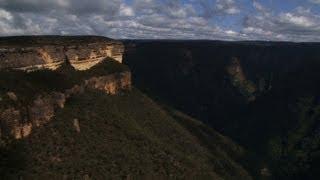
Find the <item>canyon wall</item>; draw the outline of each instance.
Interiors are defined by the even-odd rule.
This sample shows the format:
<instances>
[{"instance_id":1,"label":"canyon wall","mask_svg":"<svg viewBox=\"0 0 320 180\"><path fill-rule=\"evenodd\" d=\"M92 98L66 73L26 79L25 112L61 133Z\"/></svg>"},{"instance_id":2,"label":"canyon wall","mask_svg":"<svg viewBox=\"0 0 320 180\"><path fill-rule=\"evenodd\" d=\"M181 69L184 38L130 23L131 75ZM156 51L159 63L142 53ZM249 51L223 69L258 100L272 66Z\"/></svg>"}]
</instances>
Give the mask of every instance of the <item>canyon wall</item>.
<instances>
[{"instance_id":1,"label":"canyon wall","mask_svg":"<svg viewBox=\"0 0 320 180\"><path fill-rule=\"evenodd\" d=\"M262 138L266 138L267 134L273 131L280 131L278 124L291 121L291 111L298 98L305 97L315 97L315 101L320 103L320 56L320 43L250 42L190 41L126 41L126 52L124 56L124 63L128 65L132 71L134 85L153 96L157 97L176 108L212 126L224 134L248 143L255 145L262 143ZM250 134L256 134L249 142Z\"/></svg>"},{"instance_id":2,"label":"canyon wall","mask_svg":"<svg viewBox=\"0 0 320 180\"><path fill-rule=\"evenodd\" d=\"M26 37L18 39L12 38L4 38L0 39L0 69L16 69L30 71L41 69L49 69L56 70L64 62L68 60L73 67L78 70L85 70L90 68L96 64L107 58L112 58L121 63L122 61L122 55L124 50L124 46L121 42L101 37L54 37ZM24 38L25 40L20 43Z\"/></svg>"},{"instance_id":3,"label":"canyon wall","mask_svg":"<svg viewBox=\"0 0 320 180\"><path fill-rule=\"evenodd\" d=\"M0 140L7 137L11 137L15 139L20 139L29 136L33 129L44 125L50 122L54 116L57 109L64 108L65 102L72 96L84 93L87 90L96 90L104 92L111 95L115 95L131 89L131 71L121 64L124 50L124 46L121 42L103 37L91 36L27 36L25 37L8 37L0 38L0 71L14 74L0 76ZM37 89L35 94L30 95L26 93L22 94L17 92L20 87L8 87L8 84L12 83L6 76L18 77L15 80L24 81L23 77L38 73L33 71L46 69L55 70L61 67L58 71L42 72L38 76L46 76L50 72L50 78L42 81L39 77L24 83L33 90L35 86L41 84L40 87L57 86L64 86L57 91L56 87L44 92ZM55 85L49 80L59 78ZM32 101L25 101L27 95ZM108 61L103 60L113 59L118 62ZM7 70L22 70L27 72L13 71ZM67 87L62 85L72 83ZM16 75L23 72L23 76ZM74 70L82 70L80 72Z\"/></svg>"},{"instance_id":4,"label":"canyon wall","mask_svg":"<svg viewBox=\"0 0 320 180\"><path fill-rule=\"evenodd\" d=\"M274 175L271 179L319 179L318 166L319 159L307 154L314 154L313 146L318 150L320 145L315 143L319 137L320 120L319 115L320 95L320 43L261 42L187 41L146 40L126 41L126 51L123 62L128 65L133 73L133 80L136 87L177 109L202 121L241 144L249 150L252 162L251 168L263 177L253 179L270 179L266 176ZM308 142L312 142L312 146L307 146Z\"/></svg>"},{"instance_id":5,"label":"canyon wall","mask_svg":"<svg viewBox=\"0 0 320 180\"><path fill-rule=\"evenodd\" d=\"M97 90L112 95L131 90L131 72L121 72L103 76L96 76L86 79L80 84L75 85L71 88L65 90L61 92L53 91L49 93L40 93L34 97L30 103L26 104L22 102L21 98L14 92L8 92L5 98L8 99L5 110L0 108L0 140L7 138L21 139L29 136L34 129L45 125L51 121L55 115L56 110L64 108L66 102L73 96L85 93L85 91L92 90ZM14 105L8 105L10 104L16 104Z\"/></svg>"}]
</instances>

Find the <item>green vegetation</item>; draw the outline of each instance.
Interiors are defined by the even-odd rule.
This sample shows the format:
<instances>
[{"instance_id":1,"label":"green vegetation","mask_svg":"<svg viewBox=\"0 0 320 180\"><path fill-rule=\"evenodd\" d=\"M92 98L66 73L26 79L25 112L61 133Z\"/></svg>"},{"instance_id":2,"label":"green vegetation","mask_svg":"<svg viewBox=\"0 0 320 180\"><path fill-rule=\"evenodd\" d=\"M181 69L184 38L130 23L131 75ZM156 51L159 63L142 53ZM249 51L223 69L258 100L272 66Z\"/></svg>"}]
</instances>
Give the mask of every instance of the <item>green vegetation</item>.
<instances>
[{"instance_id":1,"label":"green vegetation","mask_svg":"<svg viewBox=\"0 0 320 180\"><path fill-rule=\"evenodd\" d=\"M22 146L17 154L26 161L18 161L11 152L12 159L19 162L14 166L7 166L3 177L11 177L22 176L28 179L38 179L47 177L60 179L64 177L71 179L78 179L88 176L94 179L103 179L144 178L151 179L158 178L183 179L187 178L208 179L250 179L249 174L234 160L242 157L244 151L231 141L199 122L181 113L172 110L168 111L158 105L136 89L131 92L114 96L107 95L101 92L92 91L72 98L68 101L65 108L58 111L51 123L34 131L29 137L18 142ZM73 125L74 119L79 119L81 131L79 134Z\"/></svg>"},{"instance_id":2,"label":"green vegetation","mask_svg":"<svg viewBox=\"0 0 320 180\"><path fill-rule=\"evenodd\" d=\"M21 71L0 71L0 97L4 97L6 93L12 91L16 93L18 97L25 98L20 100L26 103L31 100L37 94L45 93L49 93L53 91L63 91L67 89L72 87L77 84L81 84L84 80L94 76L101 76L110 74L118 72L129 71L128 67L124 65L117 62L110 58L108 58L92 68L86 71L77 71L70 65L66 63L62 65L59 69L55 71L49 70L41 70L28 73Z\"/></svg>"},{"instance_id":3,"label":"green vegetation","mask_svg":"<svg viewBox=\"0 0 320 180\"><path fill-rule=\"evenodd\" d=\"M64 108L56 111L54 117L50 123L38 128L33 128L31 135L21 140L6 139L2 138L0 144L0 170L1 178L8 179L45 179L82 179L86 178L97 179L180 179L192 178L199 179L250 179L250 175L238 162L244 157L244 150L230 140L199 122L173 109L160 106L135 88L130 92L122 93L112 96L102 92L86 90L85 93L73 96L67 100ZM82 82L89 77L105 75L118 72L130 71L127 67L111 60L103 62L87 71L76 71L69 64L65 64L56 71L45 70L28 73L17 71L0 72L0 92L1 98L0 109L14 106L25 107L38 94L46 94L55 91L62 91ZM10 99L6 93L12 91L19 97L17 102ZM76 118L80 125L80 133L76 129L74 123Z\"/></svg>"},{"instance_id":4,"label":"green vegetation","mask_svg":"<svg viewBox=\"0 0 320 180\"><path fill-rule=\"evenodd\" d=\"M244 81L239 81L238 79L234 79L233 81L232 79L233 86L237 88L240 93L249 101L251 101L255 99L256 88L254 83L248 80Z\"/></svg>"},{"instance_id":5,"label":"green vegetation","mask_svg":"<svg viewBox=\"0 0 320 180\"><path fill-rule=\"evenodd\" d=\"M270 148L269 153L273 163L274 171L277 177L291 179L316 179L316 177L320 175L318 169L316 168L320 166L319 162L320 158L320 136L318 127L320 120L320 105L314 105L314 98L301 98L297 104L296 114L298 118L298 121L294 127L290 130L286 131L284 135L277 137L271 140L269 146Z\"/></svg>"},{"instance_id":6,"label":"green vegetation","mask_svg":"<svg viewBox=\"0 0 320 180\"><path fill-rule=\"evenodd\" d=\"M272 179L301 179L305 180L320 179L320 170L318 150L320 148L318 142L320 124L316 108L320 103L320 60L319 45L300 43L231 42L201 41L127 41L126 45L128 50L124 57L124 61L131 68L136 86L150 95L200 120L223 134L228 136L247 149L249 155L246 167L257 180L262 175ZM308 112L297 107L297 100L302 97L315 97L311 105L305 106ZM235 56L240 62L231 63ZM188 57L184 56L183 51L188 51ZM251 103L244 103L246 99Z\"/></svg>"}]
</instances>

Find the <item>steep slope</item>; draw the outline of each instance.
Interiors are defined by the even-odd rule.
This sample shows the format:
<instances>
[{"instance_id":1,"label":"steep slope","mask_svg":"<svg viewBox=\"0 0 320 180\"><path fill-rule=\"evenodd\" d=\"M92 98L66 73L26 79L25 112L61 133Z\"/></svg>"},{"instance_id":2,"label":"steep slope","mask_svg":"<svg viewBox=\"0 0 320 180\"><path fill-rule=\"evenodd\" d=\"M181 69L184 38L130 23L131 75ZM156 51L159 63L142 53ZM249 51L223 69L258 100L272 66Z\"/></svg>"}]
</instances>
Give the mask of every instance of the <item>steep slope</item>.
<instances>
[{"instance_id":1,"label":"steep slope","mask_svg":"<svg viewBox=\"0 0 320 180\"><path fill-rule=\"evenodd\" d=\"M99 90L109 94L117 94L123 91L127 91L131 89L131 74L127 67L116 62L111 59L109 59L100 63L89 70L85 71L77 71L70 65L66 64L62 66L56 71L51 71L45 70L28 73L20 71L8 71L0 72L2 76L0 80L0 118L1 122L0 131L0 136L8 137L12 137L16 139L20 139L29 136L33 130L50 122L55 114L55 110L63 108L67 100L78 94L83 94L85 90Z\"/></svg>"},{"instance_id":2,"label":"steep slope","mask_svg":"<svg viewBox=\"0 0 320 180\"><path fill-rule=\"evenodd\" d=\"M0 127L1 131L0 156L1 160L0 167L1 178L10 179L108 179L184 179L190 178L203 179L251 179L250 175L239 163L245 154L244 150L229 139L191 118L181 113L168 108L162 107L135 88L130 91L126 86L122 86L122 76L114 75L110 81L101 81L98 77L128 72L127 67L111 60L101 63L86 71L75 71L70 65L66 64L56 71L41 70L29 73L17 71L9 71L1 72L0 81L1 88L0 95ZM34 125L28 135L11 133L12 127L18 127L18 132L26 132L18 126L10 126L12 121L19 124L29 123ZM67 97L62 101L46 101L45 97L55 97L53 92L59 92ZM115 81L116 92L110 93L113 86L105 85ZM85 82L93 78L95 79L93 85L81 85ZM14 115L18 111L21 116L8 116L9 112ZM41 120L39 126L33 117L37 117L36 120ZM15 108L14 112L5 110L9 108ZM68 90L72 91L71 95L67 95ZM125 84L131 83L125 78ZM102 90L100 84L104 85Z\"/></svg>"},{"instance_id":3,"label":"steep slope","mask_svg":"<svg viewBox=\"0 0 320 180\"><path fill-rule=\"evenodd\" d=\"M83 95L76 96L68 101L64 109L58 111L52 122L38 129L27 138L14 143L14 146L8 147L11 157L1 164L5 167L1 173L8 177L14 177L21 176L27 179L52 178L60 179L64 178L79 179L87 176L93 179L123 179L139 178L152 179L156 178L169 179L184 179L188 178L207 179L251 179L248 174L234 159L240 158L243 154L243 150L228 139L209 129L205 129L202 124L182 115L172 116L150 99L135 89L131 92L123 95L110 96L100 92L87 92ZM76 118L79 123L79 130L74 125Z\"/></svg>"},{"instance_id":4,"label":"steep slope","mask_svg":"<svg viewBox=\"0 0 320 180\"><path fill-rule=\"evenodd\" d=\"M124 61L131 69L133 76L133 83L149 95L167 103L213 127L221 133L230 137L251 151L251 155L258 154L256 157L252 157L254 164L250 166L255 169L256 174L267 175L273 174L275 179L319 179L320 166L318 164L320 148L319 134L320 126L319 108L320 102L320 60L319 43L260 42L231 42L209 41L127 41Z\"/></svg>"}]
</instances>

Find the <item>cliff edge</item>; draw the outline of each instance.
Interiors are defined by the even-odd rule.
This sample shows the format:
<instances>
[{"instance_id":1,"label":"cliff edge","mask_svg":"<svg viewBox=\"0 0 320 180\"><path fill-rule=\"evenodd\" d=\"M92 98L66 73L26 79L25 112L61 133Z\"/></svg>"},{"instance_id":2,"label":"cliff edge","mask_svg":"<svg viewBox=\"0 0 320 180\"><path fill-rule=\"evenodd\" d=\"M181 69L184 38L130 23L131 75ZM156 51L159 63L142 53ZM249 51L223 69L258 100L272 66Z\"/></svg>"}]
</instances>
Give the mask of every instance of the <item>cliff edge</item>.
<instances>
[{"instance_id":1,"label":"cliff edge","mask_svg":"<svg viewBox=\"0 0 320 180\"><path fill-rule=\"evenodd\" d=\"M43 37L18 37L0 38L0 169L1 179L214 179L218 180L227 179L248 180L253 179L240 163L246 153L244 149L220 134L194 119L169 107L161 106L131 85L131 71L126 65L121 64L123 47L121 43L110 39L99 37L74 37L47 36Z\"/></svg>"},{"instance_id":2,"label":"cliff edge","mask_svg":"<svg viewBox=\"0 0 320 180\"><path fill-rule=\"evenodd\" d=\"M122 43L118 41L104 37L94 36L22 36L20 37L6 37L0 38L0 69L16 69L28 71L32 71L42 69L50 69L54 70L61 66L63 62L68 61L76 70L84 70L88 69L102 61L108 57L113 59L121 63L124 47Z\"/></svg>"},{"instance_id":3,"label":"cliff edge","mask_svg":"<svg viewBox=\"0 0 320 180\"><path fill-rule=\"evenodd\" d=\"M0 38L0 122L0 139L7 136L19 139L29 136L35 127L39 127L44 125L51 121L54 116L57 109L63 108L67 100L76 95L81 94L85 91L96 90L109 94L114 95L131 89L131 72L126 66L121 64L124 47L121 42L104 37L94 36L23 36L19 37L6 37Z\"/></svg>"}]
</instances>

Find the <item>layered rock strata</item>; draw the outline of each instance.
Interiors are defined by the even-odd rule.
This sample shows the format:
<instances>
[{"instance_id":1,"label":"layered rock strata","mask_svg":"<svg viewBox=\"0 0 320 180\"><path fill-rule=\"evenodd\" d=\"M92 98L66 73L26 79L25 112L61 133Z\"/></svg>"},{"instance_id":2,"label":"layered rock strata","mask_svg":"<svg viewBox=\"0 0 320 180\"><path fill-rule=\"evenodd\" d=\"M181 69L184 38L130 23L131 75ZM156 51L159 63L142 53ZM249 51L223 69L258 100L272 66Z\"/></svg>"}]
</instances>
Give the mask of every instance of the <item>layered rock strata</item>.
<instances>
[{"instance_id":1,"label":"layered rock strata","mask_svg":"<svg viewBox=\"0 0 320 180\"><path fill-rule=\"evenodd\" d=\"M66 101L71 97L78 94L85 93L85 90L97 90L102 91L108 94L113 95L120 93L122 91L127 91L131 89L131 72L122 72L104 76L94 77L90 78L86 80L81 84L73 86L72 88L68 89L63 92L53 92L49 94L36 96L34 100L30 104L23 107L10 107L0 112L0 137L11 137L15 139L20 139L29 136L34 128L40 127L50 122L54 116L57 109L64 108ZM11 95L14 92L10 92Z\"/></svg>"},{"instance_id":2,"label":"layered rock strata","mask_svg":"<svg viewBox=\"0 0 320 180\"><path fill-rule=\"evenodd\" d=\"M68 60L73 67L78 70L84 70L88 69L107 58L112 58L121 63L124 50L124 46L121 42L101 37L89 38L90 37L85 38L77 37L61 38L60 42L58 42L54 39L48 37L37 41L35 37L35 42L28 39L27 38L25 44L21 43L16 45L10 41L15 41L10 39L6 41L0 39L0 69L16 69L28 71L43 69L49 69L53 70L58 68L64 62Z\"/></svg>"}]
</instances>

